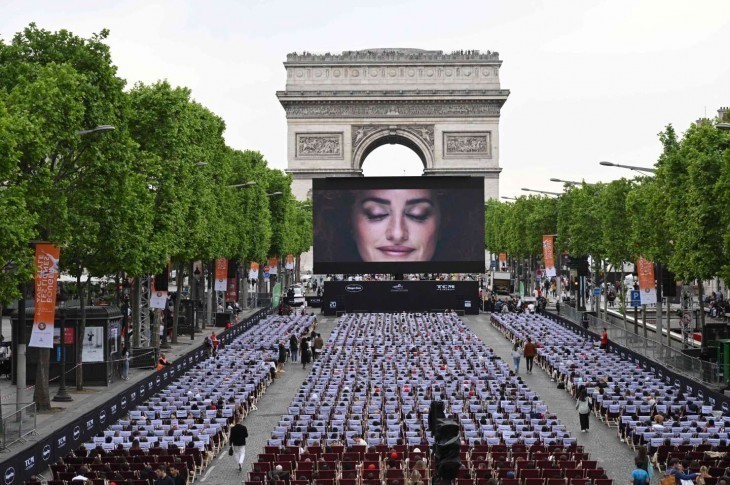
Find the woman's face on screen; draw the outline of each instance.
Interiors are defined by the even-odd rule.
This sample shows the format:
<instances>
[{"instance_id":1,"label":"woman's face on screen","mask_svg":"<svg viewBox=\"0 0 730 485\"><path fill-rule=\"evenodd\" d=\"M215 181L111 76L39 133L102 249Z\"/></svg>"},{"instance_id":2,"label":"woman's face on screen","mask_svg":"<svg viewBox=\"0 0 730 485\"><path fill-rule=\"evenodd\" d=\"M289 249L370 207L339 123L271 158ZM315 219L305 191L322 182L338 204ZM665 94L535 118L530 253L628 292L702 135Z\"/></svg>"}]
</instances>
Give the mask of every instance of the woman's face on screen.
<instances>
[{"instance_id":1,"label":"woman's face on screen","mask_svg":"<svg viewBox=\"0 0 730 485\"><path fill-rule=\"evenodd\" d=\"M352 211L353 234L360 257L365 262L429 261L433 257L438 241L441 216L440 208L432 191L425 189L374 190L358 191Z\"/></svg>"}]
</instances>

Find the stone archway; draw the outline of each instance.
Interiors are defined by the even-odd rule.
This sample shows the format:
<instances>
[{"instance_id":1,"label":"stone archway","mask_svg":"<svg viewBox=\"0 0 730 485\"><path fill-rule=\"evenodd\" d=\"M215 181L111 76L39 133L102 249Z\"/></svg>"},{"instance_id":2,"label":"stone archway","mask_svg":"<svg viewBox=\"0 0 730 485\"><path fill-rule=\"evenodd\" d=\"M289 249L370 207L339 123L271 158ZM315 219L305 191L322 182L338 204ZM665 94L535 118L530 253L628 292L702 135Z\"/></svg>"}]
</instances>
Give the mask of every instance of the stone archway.
<instances>
[{"instance_id":1,"label":"stone archway","mask_svg":"<svg viewBox=\"0 0 730 485\"><path fill-rule=\"evenodd\" d=\"M485 198L497 198L499 194L499 120L501 109L510 91L501 89L499 78L500 59L497 52L457 51L450 54L417 49L375 49L334 54L289 54L284 64L287 72L286 90L276 93L286 112L288 129L288 172L294 177L293 190L298 199L306 198L311 189L311 179L319 177L362 176L362 163L371 151L384 144L397 143L411 148L424 163L424 175L466 175L484 177Z\"/></svg>"},{"instance_id":2,"label":"stone archway","mask_svg":"<svg viewBox=\"0 0 730 485\"><path fill-rule=\"evenodd\" d=\"M361 172L364 161L371 152L380 147L387 144L396 144L404 146L410 149L420 158L425 170L432 168L434 163L433 148L433 126L422 125L418 126L374 125L352 125L352 146L353 150L352 161L352 169Z\"/></svg>"}]
</instances>

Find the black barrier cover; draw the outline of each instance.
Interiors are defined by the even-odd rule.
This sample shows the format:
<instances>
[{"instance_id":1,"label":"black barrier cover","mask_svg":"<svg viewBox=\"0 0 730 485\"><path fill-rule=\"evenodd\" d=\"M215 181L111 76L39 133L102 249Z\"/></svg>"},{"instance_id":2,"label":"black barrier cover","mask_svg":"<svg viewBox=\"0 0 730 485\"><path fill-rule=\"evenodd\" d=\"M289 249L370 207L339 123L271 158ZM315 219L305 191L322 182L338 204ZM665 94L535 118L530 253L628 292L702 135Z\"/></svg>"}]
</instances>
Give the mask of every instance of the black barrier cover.
<instances>
[{"instance_id":1,"label":"black barrier cover","mask_svg":"<svg viewBox=\"0 0 730 485\"><path fill-rule=\"evenodd\" d=\"M478 281L360 281L356 282L340 281L326 281L325 285L323 314L334 315L338 312L423 312L442 311L446 309L462 311L466 314L475 315L479 312Z\"/></svg>"},{"instance_id":2,"label":"black barrier cover","mask_svg":"<svg viewBox=\"0 0 730 485\"><path fill-rule=\"evenodd\" d=\"M307 296L309 297L305 297L307 304L308 307L316 308L320 308L321 307L323 302L323 298L319 296Z\"/></svg>"},{"instance_id":3,"label":"black barrier cover","mask_svg":"<svg viewBox=\"0 0 730 485\"><path fill-rule=\"evenodd\" d=\"M718 406L726 414L730 413L730 398L720 393L698 383L690 378L677 373L652 360L624 347L609 341L609 351L616 353L622 358L652 372L666 383L672 385L683 393L688 393L701 399L713 406ZM596 333L586 330L581 326L563 317L549 313L548 317L578 334L584 336L589 336L595 340L601 337Z\"/></svg>"},{"instance_id":4,"label":"black barrier cover","mask_svg":"<svg viewBox=\"0 0 730 485\"><path fill-rule=\"evenodd\" d=\"M118 394L92 411L18 453L4 460L0 465L3 476L1 484L9 485L20 484L29 479L32 475L42 471L49 465L76 449L119 419L136 405L142 403L164 388L176 378L194 366L208 355L203 346L195 348L179 358L172 365L153 373L145 379ZM221 334L228 342L250 328L272 312L267 308L259 311L244 321L232 327Z\"/></svg>"}]
</instances>

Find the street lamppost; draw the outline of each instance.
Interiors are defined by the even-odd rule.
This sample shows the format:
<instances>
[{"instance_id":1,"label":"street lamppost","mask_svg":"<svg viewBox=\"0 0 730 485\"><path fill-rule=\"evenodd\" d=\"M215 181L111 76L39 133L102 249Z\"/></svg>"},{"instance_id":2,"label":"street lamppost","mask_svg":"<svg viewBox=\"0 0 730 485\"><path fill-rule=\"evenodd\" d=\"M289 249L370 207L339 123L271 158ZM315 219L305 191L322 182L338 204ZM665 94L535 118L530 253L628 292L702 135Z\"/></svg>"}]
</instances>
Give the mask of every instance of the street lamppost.
<instances>
[{"instance_id":1,"label":"street lamppost","mask_svg":"<svg viewBox=\"0 0 730 485\"><path fill-rule=\"evenodd\" d=\"M595 184L590 184L585 182L585 181L580 182L567 180L564 180L556 178L550 178L549 180L552 182L556 182L565 184L569 186L580 186L584 184L590 186Z\"/></svg>"},{"instance_id":2,"label":"street lamppost","mask_svg":"<svg viewBox=\"0 0 730 485\"><path fill-rule=\"evenodd\" d=\"M599 164L603 166L612 167L623 168L631 170L636 171L645 175L647 174L643 172L655 173L657 169L649 167L640 167L627 165L617 164L612 162L606 161L600 161Z\"/></svg>"},{"instance_id":3,"label":"street lamppost","mask_svg":"<svg viewBox=\"0 0 730 485\"><path fill-rule=\"evenodd\" d=\"M560 196L563 193L551 192L549 191L535 190L527 188L521 188L522 191L538 193L548 195Z\"/></svg>"},{"instance_id":4,"label":"street lamppost","mask_svg":"<svg viewBox=\"0 0 730 485\"><path fill-rule=\"evenodd\" d=\"M660 343L661 341L663 329L662 328L662 292L661 275L657 284L656 294L657 292L656 317L656 335ZM619 164L607 161L599 161L600 166L623 168L638 172L645 176L649 176L648 173L656 173L657 169L650 167L641 167ZM668 345L672 344L670 336L671 330L670 320L671 316L669 300L667 297L667 337ZM644 328L646 333L646 318L644 318ZM642 312L645 316L646 307L644 305ZM622 285L622 290L625 296L625 289ZM637 323L637 317L635 316L635 326Z\"/></svg>"},{"instance_id":5,"label":"street lamppost","mask_svg":"<svg viewBox=\"0 0 730 485\"><path fill-rule=\"evenodd\" d=\"M111 125L100 125L96 127L91 129L84 130L80 130L76 131L76 134L81 136L97 132L114 131L115 127Z\"/></svg>"},{"instance_id":6,"label":"street lamppost","mask_svg":"<svg viewBox=\"0 0 730 485\"><path fill-rule=\"evenodd\" d=\"M66 387L66 346L65 342L66 320L66 311L65 302L61 302L60 307L61 320L60 335L61 356L60 369L60 385L57 393L52 400L56 402L69 402L73 401L72 397L68 394Z\"/></svg>"}]
</instances>

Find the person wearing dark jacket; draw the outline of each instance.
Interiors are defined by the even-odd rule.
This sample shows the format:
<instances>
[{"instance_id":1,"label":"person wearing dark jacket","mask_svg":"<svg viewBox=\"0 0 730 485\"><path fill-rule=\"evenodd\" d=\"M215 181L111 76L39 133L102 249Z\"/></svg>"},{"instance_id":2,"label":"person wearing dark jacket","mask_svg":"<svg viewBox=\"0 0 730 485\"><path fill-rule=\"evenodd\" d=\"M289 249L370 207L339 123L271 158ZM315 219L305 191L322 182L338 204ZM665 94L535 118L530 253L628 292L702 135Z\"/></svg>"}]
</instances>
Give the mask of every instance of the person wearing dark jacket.
<instances>
[{"instance_id":1,"label":"person wearing dark jacket","mask_svg":"<svg viewBox=\"0 0 730 485\"><path fill-rule=\"evenodd\" d=\"M246 448L246 439L248 436L247 428L241 424L241 418L236 416L235 425L231 428L229 440L234 452L234 456L238 462L238 468L240 472L245 458Z\"/></svg>"},{"instance_id":2,"label":"person wearing dark jacket","mask_svg":"<svg viewBox=\"0 0 730 485\"><path fill-rule=\"evenodd\" d=\"M284 372L284 365L287 359L286 348L283 341L280 341L278 345L277 371Z\"/></svg>"},{"instance_id":3,"label":"person wearing dark jacket","mask_svg":"<svg viewBox=\"0 0 730 485\"><path fill-rule=\"evenodd\" d=\"M311 362L311 357L309 339L310 338L304 337L301 343L301 354L300 358L302 363L302 368L306 370L306 365Z\"/></svg>"},{"instance_id":4,"label":"person wearing dark jacket","mask_svg":"<svg viewBox=\"0 0 730 485\"><path fill-rule=\"evenodd\" d=\"M678 458L673 458L670 463L670 465L667 469L664 474L666 476L670 475L674 475L677 484L681 484L681 480L690 480L694 481L698 474L696 473L685 473L683 465Z\"/></svg>"}]
</instances>

